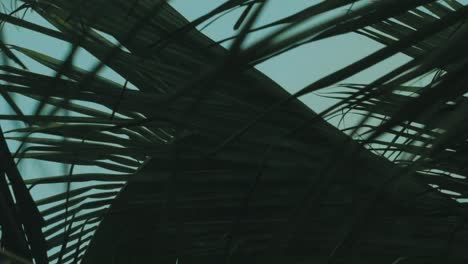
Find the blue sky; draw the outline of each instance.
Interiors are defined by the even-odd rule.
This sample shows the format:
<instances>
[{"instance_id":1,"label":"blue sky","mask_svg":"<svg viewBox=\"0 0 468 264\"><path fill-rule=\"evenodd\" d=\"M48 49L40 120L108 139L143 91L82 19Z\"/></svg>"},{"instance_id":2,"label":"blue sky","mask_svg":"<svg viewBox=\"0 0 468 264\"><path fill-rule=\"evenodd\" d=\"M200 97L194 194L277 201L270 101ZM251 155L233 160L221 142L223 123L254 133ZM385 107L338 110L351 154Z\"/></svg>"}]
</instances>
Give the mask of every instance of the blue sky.
<instances>
[{"instance_id":1,"label":"blue sky","mask_svg":"<svg viewBox=\"0 0 468 264\"><path fill-rule=\"evenodd\" d=\"M348 34L305 45L269 60L256 67L281 85L285 89L292 93L328 74L357 60L379 49L382 45L356 34ZM5 42L36 50L62 60L67 54L71 45L25 29L7 25L4 32ZM285 1L281 0L271 0L257 22L258 26L292 14L308 6L318 3L320 1L298 0ZM169 2L188 19L192 20L221 4L223 0L174 0ZM238 9L205 28L203 32L215 40L219 40L234 34L233 25L243 10ZM407 57L403 55L397 55L346 81L352 82L365 83L406 61ZM25 178L34 178L43 173L49 175L63 174L68 169L46 163L38 163L31 160L24 160L20 167ZM315 111L319 111L330 105L334 101L311 94L300 98ZM91 69L96 62L95 58L82 49L76 57L74 64L86 69ZM53 74L50 70L24 57L20 56L32 71L48 74ZM116 82L123 84L125 79L106 67L100 74ZM35 13L28 12L24 18L47 27L53 27ZM25 98L18 98L20 104L27 111L32 112L34 102ZM269 31L253 34L247 40L247 45L255 41ZM3 129L7 130L19 125L11 122L2 122ZM10 111L0 99L0 110L4 113ZM34 189L33 194L37 196L44 196L44 191ZM336 15L340 12L348 12L348 7L329 15ZM64 187L58 187L54 191L62 191ZM319 16L318 20L328 18ZM203 23L199 28L204 27ZM225 45L229 45L228 41Z\"/></svg>"},{"instance_id":2,"label":"blue sky","mask_svg":"<svg viewBox=\"0 0 468 264\"><path fill-rule=\"evenodd\" d=\"M258 69L262 71L290 92L294 92L314 81L371 53L382 47L381 45L356 34L348 34L302 46L287 53L274 58L257 66ZM23 29L16 29L10 26L6 28L5 35L8 42L21 45L28 48L33 48L47 54L54 54L58 58L63 58L67 53L69 45ZM289 15L305 7L321 1L299 0L288 1L278 0L270 1L258 22L259 25L267 23L279 18ZM174 0L169 2L186 17L192 20L221 4L223 0ZM218 40L231 36L234 32L231 28L243 9L239 9L218 20L202 31L213 39ZM405 55L398 55L348 80L350 82L368 82L372 79L407 60ZM317 111L321 110L328 104L325 98L317 98L313 95L309 95L302 98L310 107ZM92 56L83 51L76 58L76 64L89 69L96 62ZM108 69L107 69L101 74L121 83L125 80ZM50 26L43 19L32 13L28 13L26 18L43 25ZM44 68L26 59L34 71L50 72ZM247 43L252 42L268 32L262 32L257 34L252 34ZM347 8L343 8L342 12L347 12Z\"/></svg>"},{"instance_id":3,"label":"blue sky","mask_svg":"<svg viewBox=\"0 0 468 264\"><path fill-rule=\"evenodd\" d=\"M357 60L379 49L382 45L356 34L348 34L302 46L259 65L256 67L274 80L287 90L292 93L328 74ZM321 1L299 0L286 1L282 0L273 0L268 3L257 24L262 25L292 14L306 7L315 4ZM206 12L221 4L223 0L190 0L172 0L171 4L190 20L197 18ZM213 39L220 40L230 36L235 32L231 28L244 9L239 9L225 16L202 31ZM405 55L398 55L370 69L347 80L350 82L365 83L408 60ZM317 111L323 110L332 101L313 95L306 95L302 100L313 109ZM266 33L252 34L250 41L254 41ZM344 13L348 12L349 6L338 11ZM336 15L336 12L330 15Z\"/></svg>"},{"instance_id":4,"label":"blue sky","mask_svg":"<svg viewBox=\"0 0 468 264\"><path fill-rule=\"evenodd\" d=\"M287 90L292 93L328 74L333 72L381 48L382 45L357 34L351 33L309 44L300 47L255 66ZM60 59L66 57L70 48L68 43L62 42L28 30L7 24L4 29L4 34L7 43L33 49ZM261 25L282 18L321 1L303 0L270 0L256 25ZM221 4L224 0L173 0L169 2L189 20L195 19ZM239 9L230 13L206 27L203 23L199 28L204 28L203 32L216 41L234 35L233 25L243 10ZM347 82L360 83L367 83L410 59L401 53L345 81ZM20 168L25 178L33 178L48 175L57 175L62 174L68 170L52 163L38 162L31 160L26 160L21 163ZM334 102L312 93L301 98L310 108L319 112ZM95 58L84 50L80 50L75 60L75 64L85 69L91 69L97 62ZM48 74L54 74L50 70L20 55L20 56L32 71ZM116 82L123 84L125 79L106 67L100 74ZM48 27L53 27L35 13L29 12L24 17L30 21ZM34 102L25 98L18 97L18 102L26 112L32 112ZM257 40L269 31L251 34L247 41L247 45ZM17 127L18 123L2 121L1 125L5 131ZM0 98L0 113L6 113L10 112L4 101ZM35 187L32 194L38 197L44 196L46 191ZM56 192L63 191L63 186L48 187L47 192L51 191ZM328 15L332 16L348 12L349 6ZM81 168L78 170L82 172L95 170L95 168ZM328 18L326 16L314 19L312 23ZM353 122L352 116L347 120L348 124ZM12 147L18 146L13 142L9 142ZM467 4L468 0L461 1ZM229 42L224 44L228 46Z\"/></svg>"}]
</instances>

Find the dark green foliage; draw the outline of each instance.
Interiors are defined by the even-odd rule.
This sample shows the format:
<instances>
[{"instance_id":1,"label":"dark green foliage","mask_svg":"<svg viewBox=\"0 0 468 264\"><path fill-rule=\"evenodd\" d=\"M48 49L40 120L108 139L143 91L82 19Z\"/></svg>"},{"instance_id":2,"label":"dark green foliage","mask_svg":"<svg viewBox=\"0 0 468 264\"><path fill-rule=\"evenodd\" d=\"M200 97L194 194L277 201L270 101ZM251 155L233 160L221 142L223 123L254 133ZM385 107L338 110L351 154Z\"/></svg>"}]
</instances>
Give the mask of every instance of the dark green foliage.
<instances>
[{"instance_id":1,"label":"dark green foliage","mask_svg":"<svg viewBox=\"0 0 468 264\"><path fill-rule=\"evenodd\" d=\"M330 0L317 3L295 14L258 28L253 27L266 1L230 0L190 24L165 1L135 0L49 0L22 1L19 9L32 9L56 28L50 29L3 12L0 17L4 21L70 43L72 48L63 62L52 56L0 41L0 50L14 65L2 64L0 91L16 112L0 119L25 122L25 127L5 132L6 139L21 142L13 158L49 161L71 165L70 173L56 176L42 175L23 182L3 139L0 187L5 191L11 183L15 201L9 190L0 194L1 224L8 234L6 248L16 254L40 263L52 262L71 263L201 263L464 263L468 261L467 247L466 206L455 198L468 198L465 162L468 153L465 100L467 59L466 44L468 8L453 0L439 1L422 0L361 2ZM386 45L382 49L311 84L291 95L252 66L304 44L355 32ZM196 26L238 6L245 9L233 27L239 30L230 49L225 49L196 30ZM413 57L410 61L367 84L341 84L348 78L399 53ZM302 96L338 84L329 95L339 102L322 113L316 114L297 99ZM33 202L27 188L65 182L67 187L64 192ZM356 9L291 34L304 20L351 5L356 3ZM341 131L322 119L340 113L363 117L355 126ZM78 48L84 48L100 62L87 72L72 63ZM24 115L9 94L18 94L40 102L32 114ZM25 56L54 71L52 77L29 71L19 59ZM274 27L273 31L253 45L243 47L244 38L252 32ZM126 79L124 86L99 75L105 65ZM421 87L413 86L410 81L434 74L431 83ZM95 166L101 168L92 173L75 173L75 166ZM107 33L118 41L116 46L98 32ZM73 189L71 183L87 185Z\"/></svg>"}]
</instances>

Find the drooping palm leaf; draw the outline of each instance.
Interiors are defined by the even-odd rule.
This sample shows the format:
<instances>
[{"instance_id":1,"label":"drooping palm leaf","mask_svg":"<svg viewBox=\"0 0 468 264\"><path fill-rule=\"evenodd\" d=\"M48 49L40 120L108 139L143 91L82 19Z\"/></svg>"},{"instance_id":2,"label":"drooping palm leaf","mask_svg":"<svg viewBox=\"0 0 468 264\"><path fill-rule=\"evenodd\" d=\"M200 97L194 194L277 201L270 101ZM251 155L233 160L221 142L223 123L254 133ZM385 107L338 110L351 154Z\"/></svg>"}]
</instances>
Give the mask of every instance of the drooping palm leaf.
<instances>
[{"instance_id":1,"label":"drooping palm leaf","mask_svg":"<svg viewBox=\"0 0 468 264\"><path fill-rule=\"evenodd\" d=\"M466 132L462 125L465 111L465 101L464 90L455 83L450 82L449 76L455 76L462 73L461 68L464 62L463 55L459 52L457 59L433 66L432 70L444 73L436 75L426 86L410 87L399 87L395 84L389 83L384 89L392 91L385 94L367 93L365 100L356 99L356 104L351 103L351 108L358 112L371 112L377 119L389 118L394 126L401 123L401 127L395 129L398 133L387 131L395 135L392 141L383 140L371 141L383 146L383 150L393 147L393 151L416 155L423 155L424 159L419 159L416 169L422 172L425 182L431 182L438 185L443 189L455 191L462 194L454 196L458 198L464 198L464 191L462 186L453 187L453 177L465 177L464 166L459 162L463 159L463 139ZM463 33L464 23L447 29L447 34L436 35L423 43L425 46L418 47L416 54L408 50L407 54L416 58L433 56L436 54L446 60L454 56L449 54L457 50L453 45L458 42ZM399 23L407 27L416 29L420 26L455 11L440 4L435 3L427 7L430 11L434 11L436 15L431 15L420 10L415 14L408 13L407 15L417 19L411 19L404 17L397 18ZM396 30L393 26L378 25L373 27L373 34L377 40L387 44L394 42L410 33ZM451 8L462 8L463 6L448 0ZM342 99L355 92L346 93L339 92L338 98ZM353 90L362 90L363 86L347 86ZM406 167L406 159L400 161ZM370 126L375 127L376 122L371 122ZM383 35L391 36L394 40L391 40ZM414 131L404 134L405 130ZM436 173L427 173L431 171L439 171ZM439 64L442 59L438 59Z\"/></svg>"}]
</instances>

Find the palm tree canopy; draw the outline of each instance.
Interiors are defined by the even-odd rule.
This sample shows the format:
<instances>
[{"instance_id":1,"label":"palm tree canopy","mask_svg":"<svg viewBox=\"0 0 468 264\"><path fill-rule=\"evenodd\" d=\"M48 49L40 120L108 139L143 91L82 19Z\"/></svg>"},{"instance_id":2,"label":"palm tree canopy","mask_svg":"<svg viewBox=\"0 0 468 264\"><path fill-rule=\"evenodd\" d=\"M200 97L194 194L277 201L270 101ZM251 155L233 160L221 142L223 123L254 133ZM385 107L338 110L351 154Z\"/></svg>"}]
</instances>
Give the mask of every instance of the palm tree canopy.
<instances>
[{"instance_id":1,"label":"palm tree canopy","mask_svg":"<svg viewBox=\"0 0 468 264\"><path fill-rule=\"evenodd\" d=\"M323 1L264 27L276 30L250 46L242 45L247 35L262 28L254 28L256 18L267 1L230 0L199 19L189 22L165 1L96 0L92 1L24 0L18 9L31 8L56 28L51 29L2 12L1 20L72 44L72 48L64 62L34 50L1 42L0 48L12 64L1 64L1 94L15 112L0 119L24 121L25 127L2 133L0 190L1 224L9 233L2 241L7 249L20 256L37 262L82 263L202 263L465 263L468 259L465 220L466 176L465 81L466 55L463 48L466 41L468 7L454 0L362 1ZM290 94L252 66L299 46L355 31L385 45L382 49L309 85L295 94ZM228 50L197 31L196 27L205 21L240 6L247 10L235 26L241 27ZM69 173L23 180L14 163L16 159L34 159L71 165ZM410 55L410 61L367 84L345 84L344 80L398 53ZM299 97L324 88L331 89L329 95L339 102L322 113L316 113L299 101ZM29 192L34 187L65 182L68 187L64 192L33 201ZM356 9L301 30L290 32L306 20L354 4ZM101 62L89 71L73 65L73 58L80 46ZM323 119L339 113L362 117L355 125L342 131ZM32 115L25 114L12 98L13 93L38 101L38 105ZM20 57L25 56L54 71L52 76L28 70ZM123 86L98 74L105 65L127 80ZM95 166L102 168L91 173L74 173L74 167ZM21 147L12 154L8 150L5 140L21 142ZM424 77L432 79L425 86L416 86L410 82ZM87 183L79 188L70 188L71 183ZM118 44L112 42L101 33L114 37Z\"/></svg>"}]
</instances>

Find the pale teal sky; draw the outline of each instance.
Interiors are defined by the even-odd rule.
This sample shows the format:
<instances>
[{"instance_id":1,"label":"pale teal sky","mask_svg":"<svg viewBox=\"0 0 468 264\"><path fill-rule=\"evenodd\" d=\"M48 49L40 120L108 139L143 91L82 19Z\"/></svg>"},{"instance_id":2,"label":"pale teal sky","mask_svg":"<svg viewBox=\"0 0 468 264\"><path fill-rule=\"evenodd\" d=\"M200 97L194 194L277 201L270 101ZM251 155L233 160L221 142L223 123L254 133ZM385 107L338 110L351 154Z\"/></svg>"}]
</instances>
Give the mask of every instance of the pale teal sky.
<instances>
[{"instance_id":1,"label":"pale teal sky","mask_svg":"<svg viewBox=\"0 0 468 264\"><path fill-rule=\"evenodd\" d=\"M348 34L337 37L302 46L259 65L256 67L274 80L287 90L292 93L300 89L324 76L333 72L379 49L382 45L356 34ZM301 0L270 0L258 22L259 26L294 13L321 1ZM222 0L174 0L170 3L191 21L206 12L221 4ZM203 32L213 39L220 40L233 34L232 26L244 9L238 9L209 26ZM361 83L371 81L378 76L408 60L406 55L397 55L386 61L373 67L367 71L353 77L347 81ZM312 108L317 111L323 110L325 106L330 104L329 100L312 95L308 95L301 99ZM252 35L251 41L265 34ZM348 7L341 9L342 14L348 11Z\"/></svg>"},{"instance_id":2,"label":"pale teal sky","mask_svg":"<svg viewBox=\"0 0 468 264\"><path fill-rule=\"evenodd\" d=\"M347 34L339 37L305 45L256 66L262 71L290 92L294 92L321 77L332 72L338 68L343 67L379 49L381 45L356 34ZM68 44L56 40L52 41L46 37L23 29L18 30L8 26L6 32L7 42L15 43L41 51L47 54L55 54L58 58L63 57L67 54ZM279 0L271 0L257 23L263 24L291 14L305 7L320 2L308 0L293 0L289 1ZM191 21L222 3L222 0L172 0L171 4ZM238 9L207 27L203 32L213 39L218 40L233 35L232 26L243 9ZM398 55L348 80L352 82L368 82L377 76L407 60L405 55ZM322 98L315 100L313 95L309 95L302 99L315 110L319 111L328 103ZM76 64L86 68L92 66L96 61L87 52L83 52L77 57ZM125 81L110 70L105 70L103 74L119 82ZM35 14L29 13L26 17L33 21L37 21L44 25L48 24ZM253 34L249 40L253 41L265 33ZM33 70L48 71L42 67L33 67ZM346 12L346 8L341 12ZM29 64L37 64L30 62Z\"/></svg>"},{"instance_id":3,"label":"pale teal sky","mask_svg":"<svg viewBox=\"0 0 468 264\"><path fill-rule=\"evenodd\" d=\"M351 33L302 46L258 65L257 68L281 85L285 89L292 93L330 73L368 55L382 47L382 45L357 34ZM8 43L30 48L53 56L60 59L65 57L70 47L68 43L49 38L43 35L6 24L4 35ZM257 24L261 25L289 15L306 7L321 2L314 0L270 0ZM221 4L224 0L173 0L169 2L186 17L190 20L197 18ZM345 81L347 82L366 83L407 61L409 57L399 54ZM232 27L243 10L238 9L205 28L203 32L215 40L223 39L234 34ZM51 163L43 162L39 163L31 160L24 160L20 167L25 178L33 178L45 175L58 175L64 173L64 169ZM309 107L318 112L331 105L334 101L313 94L309 94L301 98ZM94 57L82 49L75 58L75 64L86 69L92 68L97 62ZM20 55L32 71L53 74L50 70ZM106 67L100 74L116 82L123 84L125 79ZM36 14L29 12L25 16L27 20L49 27L53 27ZM34 101L19 97L19 102L26 111L31 111ZM267 32L261 32L252 35L248 40L247 44L254 42ZM2 127L7 130L19 125L15 123L2 121ZM0 97L0 114L10 111ZM32 194L38 197L43 196L45 192L36 187ZM79 172L94 171L92 167L80 167ZM330 15L348 12L348 6ZM64 187L54 186L54 191L62 191ZM348 125L354 121L352 116L347 119ZM318 20L328 18L319 16ZM337 123L335 118L331 123ZM10 142L12 146L16 145ZM315 19L312 23L316 23Z\"/></svg>"},{"instance_id":4,"label":"pale teal sky","mask_svg":"<svg viewBox=\"0 0 468 264\"><path fill-rule=\"evenodd\" d=\"M379 49L382 45L356 34L347 34L341 36L302 46L272 59L257 66L257 68L263 72L287 90L292 93L302 88L308 84ZM5 29L5 36L7 43L13 44L36 50L60 59L65 57L70 47L68 43L62 42L25 29L7 25ZM261 25L296 12L320 1L302 0L271 0L257 23ZM188 19L192 20L221 4L223 0L174 0L169 2ZM228 37L235 33L232 27L243 9L239 9L214 22L202 32L216 40ZM367 82L406 61L406 56L398 55L348 80L350 82ZM39 177L38 172L47 171L48 175L57 175L63 173L63 169L56 166L39 164L30 160L25 160L22 164L21 169L25 178ZM319 111L330 105L333 101L311 94L300 98L314 110ZM90 70L97 61L87 51L81 50L75 60L75 65ZM20 55L32 71L53 74L53 72L25 57ZM44 26L53 27L35 13L27 12L26 19ZM101 75L123 84L124 79L110 69L106 68ZM19 103L27 110L31 111L32 100L21 98ZM260 32L251 36L246 43L252 43L267 32ZM11 122L2 122L2 127L7 130L16 126ZM33 191L34 195L41 196L45 193L38 188ZM0 99L0 111L6 111L4 102ZM81 168L80 171L93 170L93 168ZM338 12L347 12L347 8L344 8ZM61 187L56 191L63 191Z\"/></svg>"}]
</instances>

